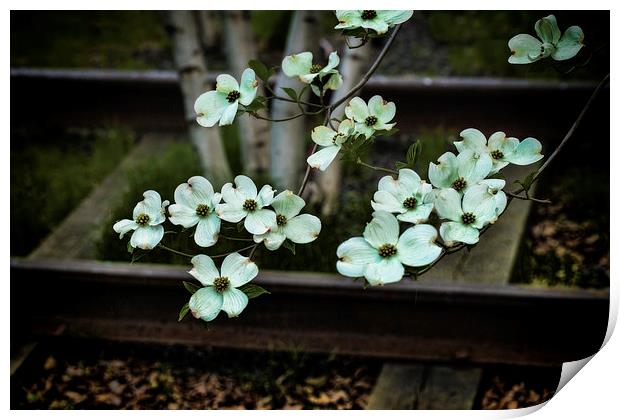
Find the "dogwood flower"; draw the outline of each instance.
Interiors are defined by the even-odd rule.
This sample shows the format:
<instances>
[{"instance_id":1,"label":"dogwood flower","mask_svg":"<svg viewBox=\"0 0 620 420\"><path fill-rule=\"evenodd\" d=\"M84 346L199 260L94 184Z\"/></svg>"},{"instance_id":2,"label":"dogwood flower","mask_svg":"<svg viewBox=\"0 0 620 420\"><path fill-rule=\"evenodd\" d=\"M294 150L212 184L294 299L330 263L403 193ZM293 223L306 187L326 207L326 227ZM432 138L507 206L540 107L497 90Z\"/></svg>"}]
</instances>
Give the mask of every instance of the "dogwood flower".
<instances>
[{"instance_id":1,"label":"dogwood flower","mask_svg":"<svg viewBox=\"0 0 620 420\"><path fill-rule=\"evenodd\" d=\"M492 161L489 153L481 153L467 149L455 156L452 152L447 152L440 156L437 164L431 162L429 165L428 176L433 186L440 189L447 188L451 188L462 194L469 188L475 185L490 173L492 166ZM437 195L436 190L432 194Z\"/></svg>"},{"instance_id":2,"label":"dogwood flower","mask_svg":"<svg viewBox=\"0 0 620 420\"><path fill-rule=\"evenodd\" d=\"M378 130L390 130L396 123L388 123L395 117L396 107L393 102L386 102L380 95L375 95L368 101L368 105L359 97L353 98L345 108L345 113L347 117L355 122L355 132L369 138Z\"/></svg>"},{"instance_id":3,"label":"dogwood flower","mask_svg":"<svg viewBox=\"0 0 620 420\"><path fill-rule=\"evenodd\" d=\"M245 106L250 105L255 99L258 87L258 81L253 70L249 68L243 71L240 86L233 76L226 74L221 74L216 77L216 90L206 92L199 96L195 102L194 107L197 117L198 124L205 127L212 127L219 121L220 126L228 125L232 124L237 112L239 103Z\"/></svg>"},{"instance_id":4,"label":"dogwood flower","mask_svg":"<svg viewBox=\"0 0 620 420\"><path fill-rule=\"evenodd\" d=\"M324 147L307 158L307 162L310 167L325 171L340 151L343 145L354 132L354 125L351 120L345 119L339 124L337 132L326 126L318 126L313 129L311 133L312 140L317 144Z\"/></svg>"},{"instance_id":5,"label":"dogwood flower","mask_svg":"<svg viewBox=\"0 0 620 420\"><path fill-rule=\"evenodd\" d=\"M529 137L520 142L517 138L511 137L506 137L505 133L500 131L494 133L489 137L487 145L487 140L483 133L476 129L469 128L461 132L462 141L453 142L458 151L462 153L467 149L479 154L489 154L492 160L493 165L490 174L496 173L510 163L518 165L528 165L534 163L543 158L542 152L542 145L536 138Z\"/></svg>"},{"instance_id":6,"label":"dogwood flower","mask_svg":"<svg viewBox=\"0 0 620 420\"><path fill-rule=\"evenodd\" d=\"M215 208L221 199L221 193L215 193L211 184L208 180L201 176L194 176L189 179L187 183L180 184L175 190L174 194L175 204L170 205L169 210L170 215L169 219L173 224L182 226L186 228L196 226L194 237L196 244L202 247L209 247L214 245L217 241L220 230L221 222L215 212Z\"/></svg>"},{"instance_id":7,"label":"dogwood flower","mask_svg":"<svg viewBox=\"0 0 620 420\"><path fill-rule=\"evenodd\" d=\"M404 275L404 266L419 267L430 264L438 258L443 249L434 243L437 237L437 231L433 226L425 224L416 225L407 229L399 236L399 223L395 216L385 211L375 211L371 222L367 224L362 237L350 238L339 246L337 250L338 261L337 270L343 275L351 277L365 277L370 285L380 285L399 281Z\"/></svg>"},{"instance_id":8,"label":"dogwood flower","mask_svg":"<svg viewBox=\"0 0 620 420\"><path fill-rule=\"evenodd\" d=\"M343 81L341 76L335 68L339 63L339 58L337 52L330 53L327 65L323 67L319 64L313 64L313 54L310 52L304 52L291 55L285 57L282 62L282 71L289 77L298 77L300 81L307 84L311 84L317 79L323 83L325 89L329 89L336 90L342 85ZM327 80L322 80L326 78L327 76Z\"/></svg>"},{"instance_id":9,"label":"dogwood flower","mask_svg":"<svg viewBox=\"0 0 620 420\"><path fill-rule=\"evenodd\" d=\"M149 190L143 193L144 200L140 201L134 208L133 213L133 220L125 219L114 224L113 229L120 234L121 240L125 234L133 230L130 241L130 245L134 248L138 248L146 250L152 249L162 240L164 233L164 229L161 225L165 220L165 207L169 204L168 199L162 203L160 195L155 191Z\"/></svg>"},{"instance_id":10,"label":"dogwood flower","mask_svg":"<svg viewBox=\"0 0 620 420\"><path fill-rule=\"evenodd\" d=\"M506 194L503 190L505 185L505 181L501 179L486 179L481 181L480 180L480 184L488 186L487 193L494 195L495 207L495 212L497 218L502 214L505 209L507 205L507 198Z\"/></svg>"},{"instance_id":11,"label":"dogwood flower","mask_svg":"<svg viewBox=\"0 0 620 420\"><path fill-rule=\"evenodd\" d=\"M446 245L450 246L456 242L462 242L468 244L476 244L479 239L479 230L487 224L494 222L497 218L497 203L494 195L489 190L489 186L485 184L478 184L468 189L463 196L451 188L442 189L436 194L435 207L439 216L450 221L440 224L440 234Z\"/></svg>"},{"instance_id":12,"label":"dogwood flower","mask_svg":"<svg viewBox=\"0 0 620 420\"><path fill-rule=\"evenodd\" d=\"M431 185L421 180L417 173L410 169L405 168L400 170L397 180L388 175L380 179L378 186L378 191L374 193L373 201L370 202L374 210L381 210L397 214L397 219L405 222L414 223L420 223L427 220L433 208L433 204L429 202L427 197L432 189Z\"/></svg>"},{"instance_id":13,"label":"dogwood flower","mask_svg":"<svg viewBox=\"0 0 620 420\"><path fill-rule=\"evenodd\" d=\"M335 27L335 29L351 30L352 29L361 28L374 30L378 34L384 34L392 26L406 21L412 17L414 11L408 10L394 10L390 11L386 10L337 10L335 13L339 23Z\"/></svg>"},{"instance_id":14,"label":"dogwood flower","mask_svg":"<svg viewBox=\"0 0 620 420\"><path fill-rule=\"evenodd\" d=\"M298 244L303 244L312 242L318 237L321 230L321 223L318 217L308 214L299 214L301 210L306 204L304 200L289 190L285 190L277 195L270 204L276 211L276 223L271 227L269 231L263 234L253 236L254 241L257 243L263 242L268 250L274 250L278 249L286 239Z\"/></svg>"},{"instance_id":15,"label":"dogwood flower","mask_svg":"<svg viewBox=\"0 0 620 420\"><path fill-rule=\"evenodd\" d=\"M511 53L508 62L514 64L528 64L550 56L557 61L567 60L575 56L583 46L584 33L579 26L570 26L562 36L554 15L550 15L539 20L535 24L535 30L540 40L528 34L519 34L510 39L508 43Z\"/></svg>"},{"instance_id":16,"label":"dogwood flower","mask_svg":"<svg viewBox=\"0 0 620 420\"><path fill-rule=\"evenodd\" d=\"M228 183L223 186L221 192L224 203L217 204L216 209L216 214L223 220L234 223L239 222L245 218L244 225L245 229L249 232L257 235L264 234L276 224L276 215L274 211L264 208L272 203L274 196L274 191L270 185L264 185L258 193L254 183L248 176L240 175L234 178L234 184Z\"/></svg>"},{"instance_id":17,"label":"dogwood flower","mask_svg":"<svg viewBox=\"0 0 620 420\"><path fill-rule=\"evenodd\" d=\"M226 312L229 317L236 317L244 310L248 303L248 296L238 288L251 281L258 273L258 267L250 259L235 252L227 256L223 261L221 267L221 275L210 257L202 254L194 256L191 261L193 268L188 272L204 286L195 292L190 299L189 308L193 316L208 322L216 318L220 311Z\"/></svg>"}]
</instances>

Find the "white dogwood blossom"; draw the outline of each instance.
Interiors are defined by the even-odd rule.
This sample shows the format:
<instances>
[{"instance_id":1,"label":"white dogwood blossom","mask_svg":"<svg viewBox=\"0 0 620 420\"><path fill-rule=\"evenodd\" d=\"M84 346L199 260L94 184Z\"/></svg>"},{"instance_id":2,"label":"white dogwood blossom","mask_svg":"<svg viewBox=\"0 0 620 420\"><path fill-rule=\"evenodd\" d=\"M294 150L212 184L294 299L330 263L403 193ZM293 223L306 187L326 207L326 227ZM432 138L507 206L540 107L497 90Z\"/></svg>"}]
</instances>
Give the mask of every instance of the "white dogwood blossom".
<instances>
[{"instance_id":1,"label":"white dogwood blossom","mask_svg":"<svg viewBox=\"0 0 620 420\"><path fill-rule=\"evenodd\" d=\"M354 125L351 120L345 119L339 124L337 132L326 126L318 126L313 129L311 133L312 140L318 145L323 146L322 148L307 158L307 162L310 167L325 171L337 155L341 149L343 144L347 141L354 131Z\"/></svg>"},{"instance_id":2,"label":"white dogwood blossom","mask_svg":"<svg viewBox=\"0 0 620 420\"><path fill-rule=\"evenodd\" d=\"M308 84L314 83L317 79L323 84L324 89L336 90L342 85L343 81L342 77L336 68L340 61L337 52L333 51L329 56L327 65L323 66L319 64L313 63L313 54L310 52L304 52L287 56L282 60L282 69L285 75L289 77L298 77L301 82Z\"/></svg>"},{"instance_id":3,"label":"white dogwood blossom","mask_svg":"<svg viewBox=\"0 0 620 420\"><path fill-rule=\"evenodd\" d=\"M237 113L239 103L245 106L250 105L255 99L258 87L258 82L254 70L249 68L244 70L241 79L241 84L238 83L235 78L227 74L220 74L216 80L216 89L202 94L195 100L194 109L197 115L197 121L201 126L208 127L212 127L219 121L219 126L231 125Z\"/></svg>"},{"instance_id":4,"label":"white dogwood blossom","mask_svg":"<svg viewBox=\"0 0 620 420\"><path fill-rule=\"evenodd\" d=\"M336 269L343 275L351 277L365 277L370 285L380 285L400 281L404 274L404 265L415 267L420 267L430 264L438 258L442 250L435 242L437 235L437 231L433 226L424 224L416 225L407 229L399 237L399 223L395 216L385 211L374 211L372 221L368 223L364 231L363 237L350 238L339 246L337 250L338 260Z\"/></svg>"},{"instance_id":5,"label":"white dogwood blossom","mask_svg":"<svg viewBox=\"0 0 620 420\"><path fill-rule=\"evenodd\" d=\"M147 250L153 249L162 240L164 233L164 229L161 225L165 220L165 208L169 203L167 200L162 203L160 195L155 191L149 190L143 193L144 199L135 206L133 212L133 220L127 219L121 220L114 224L113 229L120 234L120 239L128 232L133 231L130 241L131 247Z\"/></svg>"},{"instance_id":6,"label":"white dogwood blossom","mask_svg":"<svg viewBox=\"0 0 620 420\"><path fill-rule=\"evenodd\" d=\"M378 34L385 34L389 28L397 24L403 23L412 17L414 11L408 10L337 10L335 13L339 23L335 27L335 29L351 30L359 28L370 29L374 31Z\"/></svg>"},{"instance_id":7,"label":"white dogwood blossom","mask_svg":"<svg viewBox=\"0 0 620 420\"><path fill-rule=\"evenodd\" d=\"M364 100L359 97L354 97L345 108L345 113L348 118L355 122L355 133L370 138L377 130L389 130L396 124L389 122L394 118L396 111L396 107L394 102L386 102L380 95L375 95L369 100L367 105Z\"/></svg>"},{"instance_id":8,"label":"white dogwood blossom","mask_svg":"<svg viewBox=\"0 0 620 420\"><path fill-rule=\"evenodd\" d=\"M437 164L432 162L429 164L428 175L433 186L439 189L451 188L462 194L488 176L492 168L493 163L489 154L476 152L468 149L460 153L457 157L451 152L447 152L440 156ZM435 195L438 193L433 191Z\"/></svg>"},{"instance_id":9,"label":"white dogwood blossom","mask_svg":"<svg viewBox=\"0 0 620 420\"><path fill-rule=\"evenodd\" d=\"M374 193L373 201L371 203L374 210L382 210L397 214L397 219L401 221L413 223L421 223L427 220L433 208L433 203L428 201L430 192L433 189L431 185L421 180L417 173L410 169L405 168L399 170L398 178L394 179L392 176L388 175L380 179L378 186L378 191Z\"/></svg>"},{"instance_id":10,"label":"white dogwood blossom","mask_svg":"<svg viewBox=\"0 0 620 420\"><path fill-rule=\"evenodd\" d=\"M208 180L201 176L194 176L189 179L187 183L180 184L175 190L174 194L175 204L170 205L168 210L170 215L169 220L174 224L189 228L196 226L196 230L193 237L197 245L204 247L208 247L212 246L217 242L221 224L220 220L215 212L215 208L221 199L221 193L215 193L211 184Z\"/></svg>"},{"instance_id":11,"label":"white dogwood blossom","mask_svg":"<svg viewBox=\"0 0 620 420\"><path fill-rule=\"evenodd\" d=\"M248 296L238 288L250 282L258 273L258 267L250 259L235 252L227 256L223 261L221 267L221 273L216 267L212 259L205 255L197 255L191 259L193 268L188 272L204 286L196 291L189 300L189 309L193 316L208 322L216 318L220 311L226 312L229 317L236 317L244 310L248 303Z\"/></svg>"}]
</instances>

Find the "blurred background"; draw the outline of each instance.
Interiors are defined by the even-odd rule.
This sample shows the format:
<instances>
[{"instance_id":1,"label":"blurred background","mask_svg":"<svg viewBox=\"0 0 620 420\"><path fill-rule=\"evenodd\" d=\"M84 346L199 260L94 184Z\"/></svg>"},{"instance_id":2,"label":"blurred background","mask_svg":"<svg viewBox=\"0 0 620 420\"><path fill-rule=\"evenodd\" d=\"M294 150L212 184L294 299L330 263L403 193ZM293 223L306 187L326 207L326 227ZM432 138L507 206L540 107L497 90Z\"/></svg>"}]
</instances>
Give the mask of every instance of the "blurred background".
<instances>
[{"instance_id":1,"label":"blurred background","mask_svg":"<svg viewBox=\"0 0 620 420\"><path fill-rule=\"evenodd\" d=\"M516 202L476 248L445 260L418 281L404 280L401 298L348 282L340 297L324 291L348 281L335 276L336 247L347 238L360 235L372 212L369 202L382 175L343 159L323 174L313 174L305 196L308 212L322 217L323 234L312 244L270 252L260 247L255 258L265 276L274 294L252 303L240 320L225 320L208 331L189 318L177 325L176 317L184 299L181 268L187 269L187 258L159 250L132 256L112 228L115 221L128 217L145 190L152 188L171 201L175 187L194 175L205 174L218 186L240 173L279 189L298 189L312 143L308 133L322 121L320 115L273 126L241 114L230 127L204 129L193 124L193 103L199 94L212 88L216 75L227 72L238 79L250 59L258 58L269 67L280 65L283 55L310 50L318 62L326 62L329 51L338 50L346 89L361 78L386 40L381 37L356 50L347 49L332 11L161 12L147 11L12 11L11 16L11 176L12 338L11 408L368 408L398 408L398 402L385 403L386 389L396 386L392 368L404 357L409 387L422 377L436 378L436 388L470 390L437 396L431 386L405 408L514 408L537 404L552 396L558 381L560 361L596 350L604 334L609 273L609 92L605 88L564 151L535 186L536 197L552 200L550 205ZM425 179L428 163L450 149L462 129L475 126L487 135L500 130L518 138L535 137L541 141L546 156L567 132L599 81L609 72L609 13L605 11L424 11L406 22L381 66L360 94L365 100L376 94L397 104L397 135L377 140L364 159L374 165L392 167L416 140L422 143L422 153L415 169ZM569 62L546 60L523 66L508 64L508 40L517 33L534 33L534 22L553 12L562 30L578 24L585 33L585 48ZM42 276L59 280L31 304L37 309L25 316L16 307L33 284L43 283ZM188 231L165 237L168 246L194 255L201 252ZM273 119L297 114L297 105L268 104ZM471 286L440 321L437 316L449 293L459 293ZM575 348L559 350L562 339L543 336L552 325L564 340L583 340ZM357 315L336 323L336 299ZM506 180L524 179L534 168L516 168ZM230 251L238 244L222 243L208 250L210 255ZM222 145L220 158L203 149L206 141ZM295 86L294 80L273 76L272 87ZM480 335L453 337L462 328L482 328ZM386 319L393 319L392 309L404 316L384 333ZM450 349L433 362L442 339ZM416 323L414 314L431 319L425 328ZM518 290L518 299L503 307L512 291ZM154 323L140 330L143 318ZM373 299L382 304L366 311ZM368 344L383 338L386 346Z\"/></svg>"}]
</instances>

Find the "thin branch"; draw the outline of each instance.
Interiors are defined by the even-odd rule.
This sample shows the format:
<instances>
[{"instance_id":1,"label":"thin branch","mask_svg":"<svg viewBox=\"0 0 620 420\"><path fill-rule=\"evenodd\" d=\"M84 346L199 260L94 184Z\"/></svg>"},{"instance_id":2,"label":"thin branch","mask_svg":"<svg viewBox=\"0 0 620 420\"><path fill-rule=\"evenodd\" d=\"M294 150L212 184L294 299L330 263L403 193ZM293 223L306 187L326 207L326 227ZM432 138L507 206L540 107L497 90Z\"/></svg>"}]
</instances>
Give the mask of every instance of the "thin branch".
<instances>
[{"instance_id":1,"label":"thin branch","mask_svg":"<svg viewBox=\"0 0 620 420\"><path fill-rule=\"evenodd\" d=\"M386 172L387 173L396 175L400 174L397 171L382 167L376 166L371 165L363 161L359 158L358 158L356 162L356 163L360 165L376 171Z\"/></svg>"},{"instance_id":2,"label":"thin branch","mask_svg":"<svg viewBox=\"0 0 620 420\"><path fill-rule=\"evenodd\" d=\"M227 256L233 253L237 253L242 252L246 250L250 249L256 246L257 245L250 245L236 250L224 253L211 256L209 257L213 259L216 258L222 258Z\"/></svg>"},{"instance_id":3,"label":"thin branch","mask_svg":"<svg viewBox=\"0 0 620 420\"><path fill-rule=\"evenodd\" d=\"M227 239L233 241L238 241L253 242L253 239L249 238L245 238L231 237L223 235L220 234L219 236L220 238Z\"/></svg>"},{"instance_id":4,"label":"thin branch","mask_svg":"<svg viewBox=\"0 0 620 420\"><path fill-rule=\"evenodd\" d=\"M160 243L158 246L163 249L182 256L189 258L193 258L195 256L190 254L189 254L173 249L166 246Z\"/></svg>"},{"instance_id":5,"label":"thin branch","mask_svg":"<svg viewBox=\"0 0 620 420\"><path fill-rule=\"evenodd\" d=\"M520 196L520 195L505 191L506 195L512 198L528 201L528 200L531 201L543 204L549 204L553 203L550 200L546 199L538 199L533 197L527 196Z\"/></svg>"}]
</instances>

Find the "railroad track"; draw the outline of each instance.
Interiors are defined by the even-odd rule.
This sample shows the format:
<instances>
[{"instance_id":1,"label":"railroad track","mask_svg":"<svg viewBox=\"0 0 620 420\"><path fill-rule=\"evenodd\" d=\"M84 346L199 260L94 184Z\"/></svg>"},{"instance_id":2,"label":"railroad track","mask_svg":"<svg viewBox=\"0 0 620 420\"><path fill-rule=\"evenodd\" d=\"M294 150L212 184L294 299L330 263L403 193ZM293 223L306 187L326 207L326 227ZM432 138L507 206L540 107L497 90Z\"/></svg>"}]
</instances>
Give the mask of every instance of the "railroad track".
<instances>
[{"instance_id":1,"label":"railroad track","mask_svg":"<svg viewBox=\"0 0 620 420\"><path fill-rule=\"evenodd\" d=\"M229 319L221 316L206 329L202 322L187 318L179 324L176 320L179 309L189 299L181 281L189 279L186 267L71 260L43 260L11 259L11 341L19 340L21 332L30 332L36 335L60 335L102 338L116 340L284 350L293 348L317 352L326 352L429 361L555 366L591 355L599 349L606 331L609 300L607 291L561 290L521 287L512 285L450 284L435 281L420 283L406 281L385 287L362 290L361 285L339 276L327 274L262 271L256 281L273 293L254 300L241 318Z\"/></svg>"}]
</instances>

